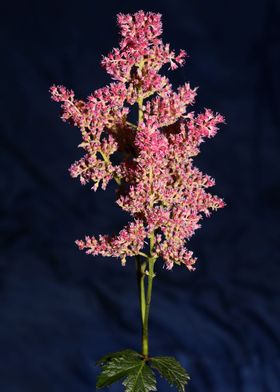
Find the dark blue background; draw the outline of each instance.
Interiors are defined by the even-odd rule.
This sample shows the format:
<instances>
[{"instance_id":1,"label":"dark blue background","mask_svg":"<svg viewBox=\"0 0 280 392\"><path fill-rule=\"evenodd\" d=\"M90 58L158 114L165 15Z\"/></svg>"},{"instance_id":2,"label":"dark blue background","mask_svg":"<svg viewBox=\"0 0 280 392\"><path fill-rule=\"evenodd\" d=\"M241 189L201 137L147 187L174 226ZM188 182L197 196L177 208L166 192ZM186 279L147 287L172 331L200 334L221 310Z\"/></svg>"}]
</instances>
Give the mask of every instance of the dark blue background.
<instances>
[{"instance_id":1,"label":"dark blue background","mask_svg":"<svg viewBox=\"0 0 280 392\"><path fill-rule=\"evenodd\" d=\"M71 163L80 157L81 151L75 147L80 143L79 130L61 122L58 105L50 101L48 90L51 84L58 83L74 89L79 97L85 97L93 90L109 82L109 78L99 66L101 54L107 54L118 40L115 16L117 12L134 12L140 8L163 13L164 39L177 49L185 48L191 56L186 66L172 74L172 80L176 85L189 80L193 86L200 86L196 110L209 107L225 115L227 123L216 137L204 144L197 164L204 171L216 178L215 193L225 198L228 206L204 221L203 227L190 243L199 259L196 272L192 273L183 268L175 268L171 273L158 266L151 315L151 349L153 354L175 355L189 371L192 377L189 392L280 392L280 327L279 200L280 196L279 173L280 77L279 2L271 0L201 1L197 0L149 1L76 1L52 1L9 2L2 6L1 41L1 64L0 212L1 216L0 307L0 392L87 392L95 390L96 369L93 362L106 352L128 347L139 348L139 319L134 261L123 268L113 259L92 258L77 250L74 240L88 234L117 232L128 219L114 204L114 185L108 191L95 193L69 177L67 170ZM169 386L162 382L159 391L169 391ZM121 385L115 385L109 391L122 391Z\"/></svg>"}]
</instances>

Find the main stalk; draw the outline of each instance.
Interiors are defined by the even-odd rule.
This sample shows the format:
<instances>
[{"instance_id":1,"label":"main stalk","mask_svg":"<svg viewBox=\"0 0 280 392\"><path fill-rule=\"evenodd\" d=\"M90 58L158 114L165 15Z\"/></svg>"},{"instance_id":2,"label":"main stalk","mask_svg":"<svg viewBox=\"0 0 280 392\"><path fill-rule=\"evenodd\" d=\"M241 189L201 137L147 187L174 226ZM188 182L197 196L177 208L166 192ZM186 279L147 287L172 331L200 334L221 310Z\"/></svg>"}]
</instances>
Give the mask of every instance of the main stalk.
<instances>
[{"instance_id":1,"label":"main stalk","mask_svg":"<svg viewBox=\"0 0 280 392\"><path fill-rule=\"evenodd\" d=\"M145 359L147 359L149 354L149 335L148 331L149 323L149 316L152 294L153 280L155 276L154 271L154 265L157 257L153 256L154 238L154 233L152 233L149 238L150 242L150 246L149 255L143 262L140 255L136 256L137 269L137 273L139 296L140 312L141 316L142 336L142 354ZM143 119L143 98L141 94L141 89L139 89L138 110L138 128ZM146 288L145 279L147 277L148 280ZM144 64L140 64L140 70ZM151 178L152 173L150 173Z\"/></svg>"}]
</instances>

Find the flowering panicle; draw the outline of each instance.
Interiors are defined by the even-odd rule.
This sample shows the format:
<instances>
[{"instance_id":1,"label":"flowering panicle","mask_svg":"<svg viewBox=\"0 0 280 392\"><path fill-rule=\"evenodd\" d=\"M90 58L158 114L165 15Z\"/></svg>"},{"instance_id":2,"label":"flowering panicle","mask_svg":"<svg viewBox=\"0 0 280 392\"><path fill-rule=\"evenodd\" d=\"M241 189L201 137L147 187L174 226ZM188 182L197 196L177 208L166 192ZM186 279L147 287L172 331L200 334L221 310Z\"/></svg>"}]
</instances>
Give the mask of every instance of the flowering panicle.
<instances>
[{"instance_id":1,"label":"flowering panicle","mask_svg":"<svg viewBox=\"0 0 280 392\"><path fill-rule=\"evenodd\" d=\"M186 52L182 50L177 54L161 38L162 31L161 14L140 11L132 15L118 14L118 21L121 37L119 46L101 60L101 64L115 81L108 86L98 89L84 101L75 98L73 91L61 86L52 86L51 91L53 100L61 103L63 120L72 123L81 129L82 141L80 145L85 151L85 155L70 167L70 174L74 177L79 177L82 184L91 183L95 191L100 184L103 190L112 178L120 185L116 202L124 210L130 213L133 219L117 236L87 237L76 242L80 249L85 249L87 254L119 257L124 265L127 257L141 254L145 255L146 239L150 239L149 257L161 257L169 270L176 264L184 264L189 270L193 270L196 259L186 247L186 243L200 226L203 215L209 216L211 211L225 206L223 200L207 192L207 188L212 187L215 183L213 178L200 172L193 164L193 159L199 152L200 144L207 138L211 138L216 134L219 124L224 122L223 117L206 108L203 113L196 115L187 108L194 103L197 89L186 83L174 91L167 77L158 73L165 64L172 70L184 64ZM133 104L138 106L139 118L137 124L130 123L130 108ZM113 164L110 157L116 152L121 153L123 160L118 164Z\"/></svg>"}]
</instances>

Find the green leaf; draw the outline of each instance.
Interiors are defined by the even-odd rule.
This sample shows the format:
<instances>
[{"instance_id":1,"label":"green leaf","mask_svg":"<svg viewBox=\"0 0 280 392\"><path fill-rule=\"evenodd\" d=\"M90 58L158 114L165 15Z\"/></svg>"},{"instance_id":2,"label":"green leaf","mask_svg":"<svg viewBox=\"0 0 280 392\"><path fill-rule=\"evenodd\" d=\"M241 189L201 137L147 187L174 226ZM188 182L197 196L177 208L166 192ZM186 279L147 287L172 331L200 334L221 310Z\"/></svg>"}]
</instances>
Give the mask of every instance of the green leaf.
<instances>
[{"instance_id":1,"label":"green leaf","mask_svg":"<svg viewBox=\"0 0 280 392\"><path fill-rule=\"evenodd\" d=\"M140 357L140 354L135 351L131 349L126 349L124 350L112 353L110 353L104 356L99 360L96 363L96 365L101 365L101 366L110 360L114 358L123 356L128 354L132 356L136 356Z\"/></svg>"},{"instance_id":2,"label":"green leaf","mask_svg":"<svg viewBox=\"0 0 280 392\"><path fill-rule=\"evenodd\" d=\"M150 359L150 363L152 367L158 370L162 377L164 377L170 384L175 386L179 392L185 392L185 386L188 382L191 379L185 370L175 358L171 357L154 357Z\"/></svg>"},{"instance_id":3,"label":"green leaf","mask_svg":"<svg viewBox=\"0 0 280 392\"><path fill-rule=\"evenodd\" d=\"M132 369L131 369L130 373L126 378L123 383L126 392L144 392L157 391L156 384L156 380L153 372L146 364L144 360L138 360L138 364Z\"/></svg>"},{"instance_id":4,"label":"green leaf","mask_svg":"<svg viewBox=\"0 0 280 392\"><path fill-rule=\"evenodd\" d=\"M100 363L104 363L102 367L102 372L98 378L96 387L99 389L108 386L121 379L126 378L124 385L127 383L127 392L144 392L155 391L155 379L151 370L146 366L145 362L139 354L132 350L125 350L121 352L110 354L102 358Z\"/></svg>"}]
</instances>

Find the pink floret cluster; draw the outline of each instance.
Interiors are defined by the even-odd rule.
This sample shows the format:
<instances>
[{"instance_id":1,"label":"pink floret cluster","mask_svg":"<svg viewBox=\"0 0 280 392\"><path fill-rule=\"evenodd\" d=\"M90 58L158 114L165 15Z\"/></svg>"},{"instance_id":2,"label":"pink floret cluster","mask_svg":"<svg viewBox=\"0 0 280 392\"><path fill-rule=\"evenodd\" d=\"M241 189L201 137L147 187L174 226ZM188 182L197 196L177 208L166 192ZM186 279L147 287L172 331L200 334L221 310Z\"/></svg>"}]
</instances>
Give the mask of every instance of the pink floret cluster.
<instances>
[{"instance_id":1,"label":"pink floret cluster","mask_svg":"<svg viewBox=\"0 0 280 392\"><path fill-rule=\"evenodd\" d=\"M199 227L203 214L209 216L211 211L224 207L224 200L206 191L216 183L213 178L200 172L193 164L193 159L200 151L200 145L205 139L215 136L219 124L224 122L224 117L208 109L196 116L189 108L196 98L196 88L191 88L188 82L174 91L167 77L158 73L166 63L171 70L183 65L187 54L182 50L177 54L171 49L169 44L164 44L161 39L162 29L161 14L140 11L132 15L118 14L118 23L121 35L120 45L101 60L102 65L115 81L109 85L94 91L85 101L75 98L73 91L61 86L50 87L53 100L61 103L63 120L72 123L81 129L82 143L78 146L85 150L85 155L70 167L70 176L79 178L82 184L91 183L94 190L101 186L104 190L111 179L115 180L119 186L116 203L134 219L115 236L100 235L99 238L86 236L85 240L76 240L77 245L88 254L117 257L125 264L126 257L144 254L148 240L154 237L150 256L162 258L167 269L171 269L174 264L184 264L189 270L193 270L196 259L187 247L187 242ZM132 124L131 119L134 105L141 111L137 124ZM111 157L117 152L123 159L117 164L112 162Z\"/></svg>"}]
</instances>

